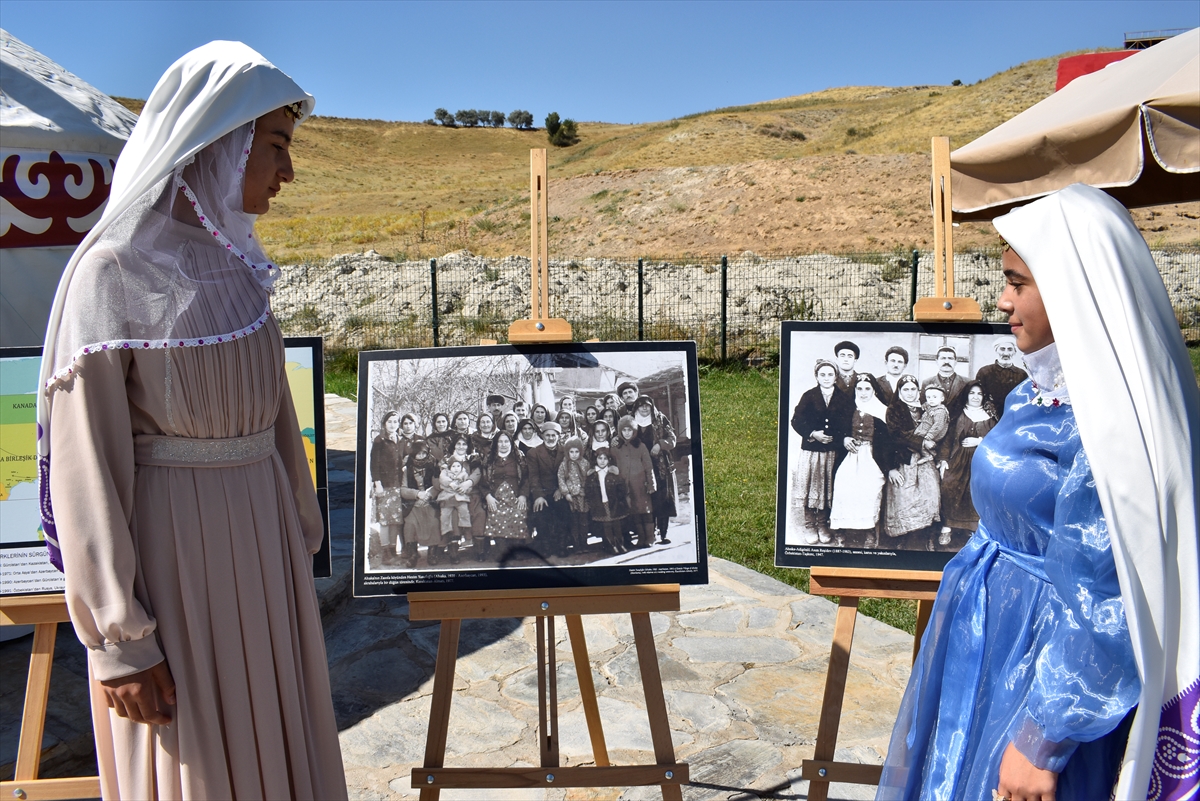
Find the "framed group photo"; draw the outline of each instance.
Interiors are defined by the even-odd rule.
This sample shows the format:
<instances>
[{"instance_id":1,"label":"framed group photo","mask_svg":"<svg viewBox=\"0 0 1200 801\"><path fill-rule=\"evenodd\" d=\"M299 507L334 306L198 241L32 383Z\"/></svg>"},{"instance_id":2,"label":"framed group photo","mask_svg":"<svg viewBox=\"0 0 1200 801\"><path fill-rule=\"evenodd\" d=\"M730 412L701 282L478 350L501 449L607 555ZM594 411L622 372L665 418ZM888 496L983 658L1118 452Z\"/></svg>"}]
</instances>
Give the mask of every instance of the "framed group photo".
<instances>
[{"instance_id":1,"label":"framed group photo","mask_svg":"<svg viewBox=\"0 0 1200 801\"><path fill-rule=\"evenodd\" d=\"M632 342L516 346L508 345L360 352L355 522L354 584L356 597L418 591L543 588L654 583L706 584L707 556L695 343L688 342Z\"/></svg>"},{"instance_id":2,"label":"framed group photo","mask_svg":"<svg viewBox=\"0 0 1200 801\"><path fill-rule=\"evenodd\" d=\"M981 439L1001 418L1007 393L1028 376L1007 325L980 323L965 324L784 322L782 330L776 544L776 566L788 567L830 566L938 571L966 542L979 523L970 495L971 460Z\"/></svg>"}]
</instances>

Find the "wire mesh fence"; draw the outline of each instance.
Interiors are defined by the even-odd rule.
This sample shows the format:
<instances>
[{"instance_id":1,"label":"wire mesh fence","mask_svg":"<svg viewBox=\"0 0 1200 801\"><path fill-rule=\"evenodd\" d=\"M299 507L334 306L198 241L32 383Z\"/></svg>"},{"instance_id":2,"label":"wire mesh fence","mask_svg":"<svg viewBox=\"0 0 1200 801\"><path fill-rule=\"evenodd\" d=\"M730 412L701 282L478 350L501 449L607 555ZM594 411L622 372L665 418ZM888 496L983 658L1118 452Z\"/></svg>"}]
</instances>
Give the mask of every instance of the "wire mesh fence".
<instances>
[{"instance_id":1,"label":"wire mesh fence","mask_svg":"<svg viewBox=\"0 0 1200 801\"><path fill-rule=\"evenodd\" d=\"M747 252L730 258L629 261L605 259L550 260L550 314L570 321L576 340L696 340L701 359L770 361L778 355L780 323L785 320L908 320L915 298L933 295L932 253L905 251L766 256ZM509 323L530 316L530 269L527 257L483 258L459 251L436 260L395 262L370 251L286 268L276 287L273 308L286 333L324 336L328 348L397 348L476 344L481 339L506 340ZM1200 248L1153 251L1182 328L1200 329ZM999 248L955 254L955 293L977 299L987 320L1003 321L995 306L1003 287Z\"/></svg>"}]
</instances>

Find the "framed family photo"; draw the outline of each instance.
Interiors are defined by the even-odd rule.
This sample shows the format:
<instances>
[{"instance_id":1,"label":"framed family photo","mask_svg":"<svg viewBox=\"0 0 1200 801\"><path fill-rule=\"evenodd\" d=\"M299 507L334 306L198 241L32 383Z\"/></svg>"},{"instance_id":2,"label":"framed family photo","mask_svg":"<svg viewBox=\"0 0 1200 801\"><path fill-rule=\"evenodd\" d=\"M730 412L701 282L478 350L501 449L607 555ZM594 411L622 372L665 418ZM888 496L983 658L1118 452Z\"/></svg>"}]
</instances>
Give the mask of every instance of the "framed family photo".
<instances>
[{"instance_id":1,"label":"framed family photo","mask_svg":"<svg viewBox=\"0 0 1200 801\"><path fill-rule=\"evenodd\" d=\"M830 566L938 571L964 544L979 523L970 495L971 460L981 439L1001 418L1007 393L1028 376L1006 324L842 323L784 322L782 329L776 544L776 566L788 567Z\"/></svg>"},{"instance_id":2,"label":"framed family photo","mask_svg":"<svg viewBox=\"0 0 1200 801\"><path fill-rule=\"evenodd\" d=\"M707 583L707 557L695 343L688 342L633 342L418 349L360 352L355 521L354 587L356 597L417 591L540 588L655 583Z\"/></svg>"}]
</instances>

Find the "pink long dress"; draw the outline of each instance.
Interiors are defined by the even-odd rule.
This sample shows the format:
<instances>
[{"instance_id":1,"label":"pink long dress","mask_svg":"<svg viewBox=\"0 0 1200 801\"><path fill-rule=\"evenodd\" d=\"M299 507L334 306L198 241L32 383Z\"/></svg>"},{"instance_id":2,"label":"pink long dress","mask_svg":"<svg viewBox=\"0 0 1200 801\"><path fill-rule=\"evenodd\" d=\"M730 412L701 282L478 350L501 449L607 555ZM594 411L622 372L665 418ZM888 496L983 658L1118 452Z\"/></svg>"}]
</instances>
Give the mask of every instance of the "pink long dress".
<instances>
[{"instance_id":1,"label":"pink long dress","mask_svg":"<svg viewBox=\"0 0 1200 801\"><path fill-rule=\"evenodd\" d=\"M334 799L347 797L310 556L321 544L320 515L284 371L282 337L272 319L259 332L229 343L193 348L99 353L83 358L73 379L55 391L52 404L51 485L66 574L67 598L76 632L89 651L89 667L94 680L114 678L148 668L165 658L176 684L178 702L170 726L136 724L108 710L96 680L92 682L92 707L102 788L105 799L263 798ZM260 454L231 461L228 448L214 464L197 464L194 452L179 464L146 455L155 449L145 435L206 439L236 438L270 431L254 441Z\"/></svg>"}]
</instances>

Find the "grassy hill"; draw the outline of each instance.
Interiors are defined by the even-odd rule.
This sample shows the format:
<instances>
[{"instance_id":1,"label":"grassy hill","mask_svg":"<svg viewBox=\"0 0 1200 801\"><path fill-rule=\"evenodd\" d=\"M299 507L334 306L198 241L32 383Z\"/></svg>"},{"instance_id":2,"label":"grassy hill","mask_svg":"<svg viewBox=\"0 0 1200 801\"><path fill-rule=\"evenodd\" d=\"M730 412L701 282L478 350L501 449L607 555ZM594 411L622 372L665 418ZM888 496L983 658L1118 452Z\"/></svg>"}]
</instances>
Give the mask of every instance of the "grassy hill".
<instances>
[{"instance_id":1,"label":"grassy hill","mask_svg":"<svg viewBox=\"0 0 1200 801\"><path fill-rule=\"evenodd\" d=\"M634 258L688 254L708 256L750 249L760 252L802 252L817 249L884 249L925 246L932 235L928 208L929 140L934 135L949 135L953 146L963 145L1052 93L1058 57L1024 63L970 86L848 87L695 114L669 121L635 125L581 122L578 145L550 149L550 246L552 255ZM493 256L528 251L528 150L547 145L544 131L436 126L316 116L300 129L293 148L297 180L283 192L258 227L275 259L290 262L371 248L387 255L423 258L462 248ZM1141 213L1147 234L1161 243L1194 239L1198 203ZM993 242L990 226L965 225L958 233L961 246Z\"/></svg>"}]
</instances>

